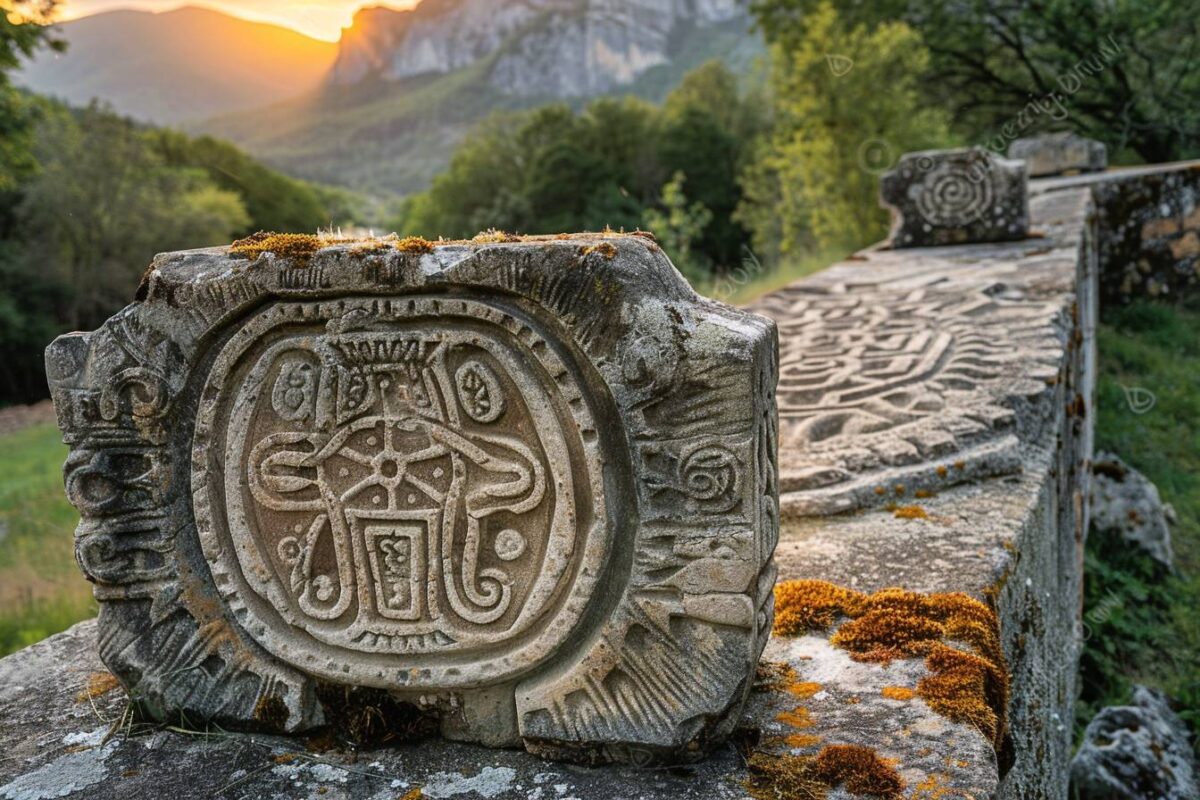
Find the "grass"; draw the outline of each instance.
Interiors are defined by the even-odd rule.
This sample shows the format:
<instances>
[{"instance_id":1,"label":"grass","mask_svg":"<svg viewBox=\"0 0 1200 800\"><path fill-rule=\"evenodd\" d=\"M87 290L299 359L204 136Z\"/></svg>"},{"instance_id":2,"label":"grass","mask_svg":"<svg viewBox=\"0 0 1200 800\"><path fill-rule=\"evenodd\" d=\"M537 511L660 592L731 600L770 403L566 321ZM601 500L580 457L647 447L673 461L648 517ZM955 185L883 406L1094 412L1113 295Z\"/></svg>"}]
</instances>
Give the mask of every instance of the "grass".
<instances>
[{"instance_id":1,"label":"grass","mask_svg":"<svg viewBox=\"0 0 1200 800\"><path fill-rule=\"evenodd\" d=\"M74 561L74 529L79 517L67 501L62 486L62 466L67 451L54 424L41 424L0 438L0 558L0 656L59 632L96 612L90 584L84 579Z\"/></svg>"},{"instance_id":2,"label":"grass","mask_svg":"<svg viewBox=\"0 0 1200 800\"><path fill-rule=\"evenodd\" d=\"M1133 682L1161 688L1175 699L1193 732L1200 728L1200 307L1173 308L1141 301L1125 308L1107 310L1098 334L1099 363L1096 439L1097 449L1112 451L1147 476L1176 511L1179 523L1172 528L1177 574L1170 577L1148 559L1120 542L1093 535L1088 542L1085 573L1085 618L1089 632L1081 663L1082 695L1076 722L1082 726L1101 706L1127 703ZM1154 405L1145 411L1145 399L1152 396Z\"/></svg>"},{"instance_id":3,"label":"grass","mask_svg":"<svg viewBox=\"0 0 1200 800\"><path fill-rule=\"evenodd\" d=\"M713 279L693 280L693 286L697 292L708 297L733 305L747 304L767 293L781 288L801 278L817 272L843 259L851 252L852 248L827 250L789 259L776 268L768 269L751 256L747 257L742 266L729 275Z\"/></svg>"}]
</instances>

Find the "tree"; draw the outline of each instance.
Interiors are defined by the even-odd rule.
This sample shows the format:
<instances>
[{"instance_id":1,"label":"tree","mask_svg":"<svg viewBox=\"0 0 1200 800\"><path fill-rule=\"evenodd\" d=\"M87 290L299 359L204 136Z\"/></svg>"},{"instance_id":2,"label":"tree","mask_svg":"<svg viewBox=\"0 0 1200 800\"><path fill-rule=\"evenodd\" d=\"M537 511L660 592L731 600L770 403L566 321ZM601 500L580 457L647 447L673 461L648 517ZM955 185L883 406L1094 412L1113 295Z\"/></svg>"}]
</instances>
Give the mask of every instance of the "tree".
<instances>
[{"instance_id":1,"label":"tree","mask_svg":"<svg viewBox=\"0 0 1200 800\"><path fill-rule=\"evenodd\" d=\"M945 145L949 137L945 113L928 105L922 92L921 77L928 65L928 54L915 30L903 23L846 25L830 2L823 2L804 18L804 36L771 46L772 72L776 103L776 126L771 146L760 148L757 159L744 173L746 199L736 217L755 231L755 242L762 252L788 255L805 251L859 247L881 237L886 232L886 216L878 204L878 173L903 152Z\"/></svg>"},{"instance_id":2,"label":"tree","mask_svg":"<svg viewBox=\"0 0 1200 800\"><path fill-rule=\"evenodd\" d=\"M168 167L135 125L93 104L77 114L49 105L37 132L36 154L41 168L26 186L18 214L37 259L28 266L35 271L54 272L70 298L60 319L72 329L95 328L114 310L129 300L146 265L157 251L225 243L250 220L237 194L215 187L200 170Z\"/></svg>"},{"instance_id":3,"label":"tree","mask_svg":"<svg viewBox=\"0 0 1200 800\"><path fill-rule=\"evenodd\" d=\"M651 208L646 211L646 227L654 232L680 271L692 281L702 280L708 273L707 267L698 263L693 251L694 247L712 220L712 212L699 202L689 203L683 188L686 180L685 174L679 171L663 186L661 201L663 209Z\"/></svg>"},{"instance_id":4,"label":"tree","mask_svg":"<svg viewBox=\"0 0 1200 800\"><path fill-rule=\"evenodd\" d=\"M1200 155L1200 72L1194 68L1200 53L1200 17L1194 4L1164 0L850 0L837 5L847 23L873 25L890 20L904 20L921 34L930 53L925 85L929 101L952 112L956 126L977 143L1004 150L1011 139L1043 130L1069 128L1107 143L1114 154L1129 149L1148 162L1166 161ZM770 42L790 51L805 35L806 20L820 5L822 0L754 0L752 7Z\"/></svg>"},{"instance_id":5,"label":"tree","mask_svg":"<svg viewBox=\"0 0 1200 800\"><path fill-rule=\"evenodd\" d=\"M236 193L241 199L249 216L246 229L234 232L240 235L258 230L282 232L312 232L336 222L317 194L309 185L268 168L231 144L208 136L192 138L176 131L154 130L146 133L148 141L167 166L201 168L216 187Z\"/></svg>"},{"instance_id":6,"label":"tree","mask_svg":"<svg viewBox=\"0 0 1200 800\"><path fill-rule=\"evenodd\" d=\"M52 20L57 4L56 0L42 0L38 2L15 2L4 0L0 5L0 193L14 190L20 179L33 171L36 165L32 155L31 129L34 121L32 104L10 84L7 74L18 66L21 58L30 56L39 47L44 45L61 50L64 44L52 36L48 25Z\"/></svg>"}]
</instances>

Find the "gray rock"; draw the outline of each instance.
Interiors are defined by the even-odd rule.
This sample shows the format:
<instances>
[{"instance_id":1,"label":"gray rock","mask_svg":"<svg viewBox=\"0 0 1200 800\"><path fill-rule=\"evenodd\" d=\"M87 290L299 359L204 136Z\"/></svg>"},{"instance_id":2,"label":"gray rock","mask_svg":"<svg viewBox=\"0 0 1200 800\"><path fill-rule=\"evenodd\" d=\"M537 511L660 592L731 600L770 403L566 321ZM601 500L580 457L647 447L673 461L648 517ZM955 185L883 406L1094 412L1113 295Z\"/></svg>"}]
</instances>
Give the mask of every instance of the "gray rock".
<instances>
[{"instance_id":1,"label":"gray rock","mask_svg":"<svg viewBox=\"0 0 1200 800\"><path fill-rule=\"evenodd\" d=\"M1086 727L1084 742L1071 764L1071 780L1080 800L1194 800L1200 796L1200 778L1185 725L1171 709L1165 696L1154 690L1139 686L1134 689L1133 705L1106 707Z\"/></svg>"},{"instance_id":2,"label":"gray rock","mask_svg":"<svg viewBox=\"0 0 1200 800\"><path fill-rule=\"evenodd\" d=\"M748 31L751 23L747 10L735 0L529 0L519 3L498 3L493 0L427 0L409 11L381 7L364 9L357 14L350 34L343 40L332 75L333 83L353 84L371 75L391 81L429 74L443 74L491 59L488 83L505 94L533 97L574 97L606 92L629 84L648 70L671 62L679 36L689 27L708 27L741 21L741 30Z\"/></svg>"},{"instance_id":3,"label":"gray rock","mask_svg":"<svg viewBox=\"0 0 1200 800\"><path fill-rule=\"evenodd\" d=\"M640 236L595 235L524 240L489 237L458 243L254 238L231 248L164 254L152 263L137 301L92 333L63 335L47 349L47 369L60 424L71 450L65 469L66 494L83 515L76 536L78 558L100 601L100 656L151 716L298 732L324 724L358 733L362 707L416 726L413 708L438 721L445 737L497 746L520 746L550 757L593 762L699 758L726 737L735 723L771 625L772 554L778 535L775 428L776 336L773 322L698 297L652 241Z\"/></svg>"},{"instance_id":4,"label":"gray rock","mask_svg":"<svg viewBox=\"0 0 1200 800\"><path fill-rule=\"evenodd\" d=\"M890 244L896 248L919 247L1018 240L1028 235L1029 213L1026 170L1022 163L1001 158L982 148L968 148L908 153L901 157L896 167L883 175L881 183L881 199L893 216Z\"/></svg>"},{"instance_id":5,"label":"gray rock","mask_svg":"<svg viewBox=\"0 0 1200 800\"><path fill-rule=\"evenodd\" d=\"M1098 453L1092 464L1093 475L1089 497L1091 524L1096 531L1116 533L1124 540L1136 546L1169 570L1175 570L1169 523L1174 521L1174 509L1168 504L1164 504L1156 487L1142 474L1126 464L1116 455L1109 453Z\"/></svg>"},{"instance_id":6,"label":"gray rock","mask_svg":"<svg viewBox=\"0 0 1200 800\"><path fill-rule=\"evenodd\" d=\"M1107 150L1104 143L1082 137L1072 132L1059 132L1018 139L1012 142L1007 153L1008 157L1025 161L1031 177L1057 175L1070 171L1091 172L1104 170L1107 166Z\"/></svg>"}]
</instances>

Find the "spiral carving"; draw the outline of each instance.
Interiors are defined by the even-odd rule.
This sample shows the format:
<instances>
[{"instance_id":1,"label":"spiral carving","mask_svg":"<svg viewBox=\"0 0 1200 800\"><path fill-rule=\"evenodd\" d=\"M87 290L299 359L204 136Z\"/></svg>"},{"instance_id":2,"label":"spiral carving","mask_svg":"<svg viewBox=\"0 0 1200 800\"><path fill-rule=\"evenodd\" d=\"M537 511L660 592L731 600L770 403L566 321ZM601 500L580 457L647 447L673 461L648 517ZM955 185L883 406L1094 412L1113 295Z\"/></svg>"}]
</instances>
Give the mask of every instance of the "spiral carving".
<instances>
[{"instance_id":1,"label":"spiral carving","mask_svg":"<svg viewBox=\"0 0 1200 800\"><path fill-rule=\"evenodd\" d=\"M967 169L949 164L942 164L927 175L921 183L916 199L916 206L923 219L929 224L942 227L955 227L968 225L981 219L993 204L993 189L990 178L984 170Z\"/></svg>"}]
</instances>

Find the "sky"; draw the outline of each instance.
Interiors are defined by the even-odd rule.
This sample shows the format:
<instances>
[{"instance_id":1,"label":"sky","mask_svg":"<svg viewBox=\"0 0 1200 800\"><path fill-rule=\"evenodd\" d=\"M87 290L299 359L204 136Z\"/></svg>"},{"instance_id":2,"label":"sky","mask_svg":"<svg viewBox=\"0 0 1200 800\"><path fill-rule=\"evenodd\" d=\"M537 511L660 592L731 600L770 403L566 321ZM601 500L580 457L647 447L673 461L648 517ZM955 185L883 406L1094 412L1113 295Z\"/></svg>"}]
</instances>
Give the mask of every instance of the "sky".
<instances>
[{"instance_id":1,"label":"sky","mask_svg":"<svg viewBox=\"0 0 1200 800\"><path fill-rule=\"evenodd\" d=\"M205 6L247 19L284 25L313 37L329 41L338 41L342 27L350 26L354 11L364 5L385 4L399 9L416 4L413 0L375 0L305 0L301 2L287 2L283 0L246 0L240 3L233 0L65 0L60 7L59 18L66 20L114 9L125 8L155 11L164 11L187 5Z\"/></svg>"}]
</instances>

